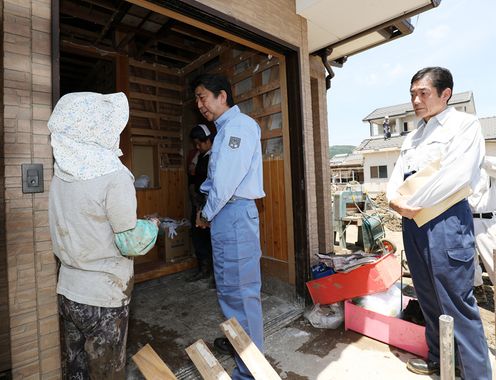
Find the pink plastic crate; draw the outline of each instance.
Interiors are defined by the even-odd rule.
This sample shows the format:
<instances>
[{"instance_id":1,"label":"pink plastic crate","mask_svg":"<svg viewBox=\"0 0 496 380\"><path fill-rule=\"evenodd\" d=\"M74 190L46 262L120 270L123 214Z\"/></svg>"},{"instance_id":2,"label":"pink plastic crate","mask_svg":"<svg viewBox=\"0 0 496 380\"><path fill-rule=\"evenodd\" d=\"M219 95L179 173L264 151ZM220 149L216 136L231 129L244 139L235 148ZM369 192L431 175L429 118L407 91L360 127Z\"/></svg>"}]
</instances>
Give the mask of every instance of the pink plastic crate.
<instances>
[{"instance_id":1,"label":"pink plastic crate","mask_svg":"<svg viewBox=\"0 0 496 380\"><path fill-rule=\"evenodd\" d=\"M393 253L389 253L373 263L363 265L347 273L338 273L310 281L309 280L306 284L314 304L329 304L369 294L381 292L386 290L401 277L401 270L400 261L395 257Z\"/></svg>"},{"instance_id":2,"label":"pink plastic crate","mask_svg":"<svg viewBox=\"0 0 496 380\"><path fill-rule=\"evenodd\" d=\"M393 317L388 316L371 311L354 304L348 300L345 303L345 330L352 330L372 338L412 353L427 359L428 349L425 337L425 327ZM403 307L406 307L410 297L403 297Z\"/></svg>"}]
</instances>

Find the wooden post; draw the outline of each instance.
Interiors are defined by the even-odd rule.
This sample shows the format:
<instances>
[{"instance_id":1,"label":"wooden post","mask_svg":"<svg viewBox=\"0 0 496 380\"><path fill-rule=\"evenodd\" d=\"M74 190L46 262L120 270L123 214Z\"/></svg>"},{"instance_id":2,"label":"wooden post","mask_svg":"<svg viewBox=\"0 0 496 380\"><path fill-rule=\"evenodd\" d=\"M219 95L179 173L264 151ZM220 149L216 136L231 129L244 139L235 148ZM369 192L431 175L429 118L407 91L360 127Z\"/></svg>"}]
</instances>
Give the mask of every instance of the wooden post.
<instances>
[{"instance_id":1,"label":"wooden post","mask_svg":"<svg viewBox=\"0 0 496 380\"><path fill-rule=\"evenodd\" d=\"M441 380L455 380L455 369L454 346L454 322L453 317L446 315L442 315L439 317L440 343L440 376Z\"/></svg>"},{"instance_id":2,"label":"wooden post","mask_svg":"<svg viewBox=\"0 0 496 380\"><path fill-rule=\"evenodd\" d=\"M220 324L220 326L226 336L236 351L250 371L255 380L282 380L266 359L241 326L237 320L234 317Z\"/></svg>"}]
</instances>

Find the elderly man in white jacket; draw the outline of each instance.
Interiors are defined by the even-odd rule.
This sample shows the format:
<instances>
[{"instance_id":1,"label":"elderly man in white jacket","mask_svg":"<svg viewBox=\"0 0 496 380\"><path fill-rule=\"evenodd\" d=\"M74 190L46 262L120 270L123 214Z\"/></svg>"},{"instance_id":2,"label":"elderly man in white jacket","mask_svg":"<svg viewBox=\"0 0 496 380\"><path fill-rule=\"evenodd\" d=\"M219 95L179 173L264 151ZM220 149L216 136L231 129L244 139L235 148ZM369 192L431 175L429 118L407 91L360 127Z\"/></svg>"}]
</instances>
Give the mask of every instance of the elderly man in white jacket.
<instances>
[{"instance_id":1,"label":"elderly man in white jacket","mask_svg":"<svg viewBox=\"0 0 496 380\"><path fill-rule=\"evenodd\" d=\"M482 165L480 180L475 188L473 193L468 199L473 213L475 238L477 253L475 257L475 273L474 282L475 290L474 292L479 302L484 302L485 296L483 289L482 270L478 261L479 256L492 282L494 282L494 271L493 250L496 249L496 218L495 214L496 208L496 157L492 156L486 156Z\"/></svg>"}]
</instances>

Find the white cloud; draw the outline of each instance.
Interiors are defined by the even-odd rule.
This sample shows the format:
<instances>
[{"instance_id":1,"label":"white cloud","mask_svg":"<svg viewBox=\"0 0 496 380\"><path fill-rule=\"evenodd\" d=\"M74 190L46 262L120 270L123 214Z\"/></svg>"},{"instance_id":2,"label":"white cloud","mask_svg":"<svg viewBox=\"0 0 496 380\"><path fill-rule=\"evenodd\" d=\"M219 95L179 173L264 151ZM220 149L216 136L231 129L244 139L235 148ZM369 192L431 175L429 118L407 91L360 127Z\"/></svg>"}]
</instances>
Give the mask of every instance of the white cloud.
<instances>
[{"instance_id":1,"label":"white cloud","mask_svg":"<svg viewBox=\"0 0 496 380\"><path fill-rule=\"evenodd\" d=\"M405 68L402 64L398 63L390 70L389 75L391 79L395 79L401 76L406 72Z\"/></svg>"},{"instance_id":2,"label":"white cloud","mask_svg":"<svg viewBox=\"0 0 496 380\"><path fill-rule=\"evenodd\" d=\"M381 79L379 75L377 73L373 72L369 72L365 73L361 73L360 75L355 75L353 79L355 84L357 85L364 86L375 86L381 83Z\"/></svg>"},{"instance_id":3,"label":"white cloud","mask_svg":"<svg viewBox=\"0 0 496 380\"><path fill-rule=\"evenodd\" d=\"M451 33L451 29L450 26L446 25L439 25L425 32L427 42L432 46L433 45L439 45L446 42L448 39L449 34Z\"/></svg>"}]
</instances>

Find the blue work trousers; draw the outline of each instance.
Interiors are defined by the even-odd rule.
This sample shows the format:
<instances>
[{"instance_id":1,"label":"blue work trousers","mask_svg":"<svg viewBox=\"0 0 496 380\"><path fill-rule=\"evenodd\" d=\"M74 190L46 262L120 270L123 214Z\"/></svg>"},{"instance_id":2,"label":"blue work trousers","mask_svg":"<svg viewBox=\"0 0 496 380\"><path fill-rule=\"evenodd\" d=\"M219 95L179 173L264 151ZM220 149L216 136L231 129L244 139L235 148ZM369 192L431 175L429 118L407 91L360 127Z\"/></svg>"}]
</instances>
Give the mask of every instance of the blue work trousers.
<instances>
[{"instance_id":1,"label":"blue work trousers","mask_svg":"<svg viewBox=\"0 0 496 380\"><path fill-rule=\"evenodd\" d=\"M426 338L429 350L429 359L436 362L440 361L439 338L439 316L445 314L454 318L454 332L457 364L465 380L491 380L491 369L488 354L488 348L479 312L473 292L474 268L474 256L475 252L472 215L467 201L463 200L421 227L418 227L414 220L403 218L403 236L405 251L417 296L426 321Z\"/></svg>"},{"instance_id":2,"label":"blue work trousers","mask_svg":"<svg viewBox=\"0 0 496 380\"><path fill-rule=\"evenodd\" d=\"M245 199L237 199L227 203L214 218L211 224L211 233L213 253L214 272L219 303L225 318L235 317L257 347L263 352L263 320L260 291L261 287L260 259L261 253L259 235L259 222L258 211L254 201ZM249 371L237 354L235 358L237 366L232 375L232 380L253 379Z\"/></svg>"}]
</instances>

